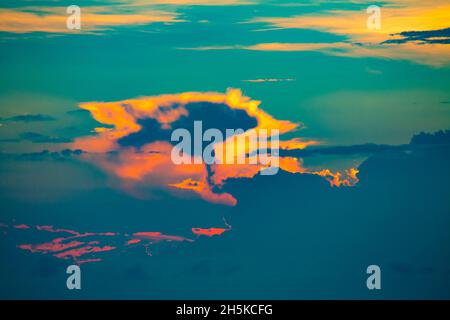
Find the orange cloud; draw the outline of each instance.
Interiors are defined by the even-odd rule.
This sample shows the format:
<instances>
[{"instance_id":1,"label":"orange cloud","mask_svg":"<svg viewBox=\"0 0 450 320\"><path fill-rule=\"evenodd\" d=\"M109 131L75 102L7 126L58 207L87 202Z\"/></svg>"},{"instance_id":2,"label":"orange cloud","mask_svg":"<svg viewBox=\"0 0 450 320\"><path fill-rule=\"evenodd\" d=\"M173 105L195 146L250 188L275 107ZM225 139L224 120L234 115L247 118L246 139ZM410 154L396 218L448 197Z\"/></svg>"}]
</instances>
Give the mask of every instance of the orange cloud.
<instances>
[{"instance_id":1,"label":"orange cloud","mask_svg":"<svg viewBox=\"0 0 450 320\"><path fill-rule=\"evenodd\" d=\"M60 259L71 260L77 264L96 262L102 261L102 258L97 257L98 253L103 255L107 252L116 251L124 252L133 247L144 247L147 254L151 256L149 248L165 242L194 242L194 240L181 236L164 234L160 232L136 232L132 234L127 233L123 234L116 232L86 232L82 233L77 231L66 229L58 229L51 226L40 226L39 225L26 228L14 228L16 232L20 232L20 239L22 239L28 234L33 231L53 233L58 234L58 237L44 243L32 244L21 244L16 247L32 253L47 254ZM231 226L224 221L227 228L217 228L213 227L208 229L196 228L191 229L192 234L199 236L202 235L206 236L221 235L223 232L231 230ZM7 224L0 223L0 227L9 228ZM70 234L64 236L59 234ZM79 241L82 237L84 241ZM35 234L31 237L36 238Z\"/></svg>"},{"instance_id":2,"label":"orange cloud","mask_svg":"<svg viewBox=\"0 0 450 320\"><path fill-rule=\"evenodd\" d=\"M192 228L192 232L197 235L202 235L206 236L211 237L215 235L220 235L227 231L229 229L223 228L211 228L207 229L199 228Z\"/></svg>"},{"instance_id":3,"label":"orange cloud","mask_svg":"<svg viewBox=\"0 0 450 320\"><path fill-rule=\"evenodd\" d=\"M381 28L372 30L367 27L367 20L370 15L366 12L367 4L362 5L360 10L335 10L289 17L260 17L249 20L245 23L265 23L276 29L309 29L332 33L338 35L345 36L347 40L330 43L286 43L274 42L251 45L207 46L192 48L178 48L192 50L237 50L293 52L308 51L316 51L328 55L347 57L372 57L385 59L406 60L434 67L441 67L450 64L450 45L441 43L428 43L421 41L411 41L403 43L386 43L385 41L400 39L399 33L406 31L425 31L445 29L449 27L450 15L450 4L444 0L422 1L408 0L389 1L381 7Z\"/></svg>"},{"instance_id":4,"label":"orange cloud","mask_svg":"<svg viewBox=\"0 0 450 320\"><path fill-rule=\"evenodd\" d=\"M298 138L293 138L293 139L285 141L280 141L279 144L281 149L286 150L306 149L309 146L315 145L317 145L320 143L317 141L311 140L303 141L302 139Z\"/></svg>"},{"instance_id":5,"label":"orange cloud","mask_svg":"<svg viewBox=\"0 0 450 320\"><path fill-rule=\"evenodd\" d=\"M212 187L206 181L195 181L189 178L184 180L179 183L169 184L168 187L173 187L180 190L191 190L198 194L205 200L213 203L229 205L234 206L237 202L235 198L231 195L227 193L216 194L212 191Z\"/></svg>"},{"instance_id":6,"label":"orange cloud","mask_svg":"<svg viewBox=\"0 0 450 320\"><path fill-rule=\"evenodd\" d=\"M178 242L187 241L192 242L192 240L179 236L165 235L160 232L138 232L133 234L134 237L141 238L149 239L156 242L163 241L174 241Z\"/></svg>"},{"instance_id":7,"label":"orange cloud","mask_svg":"<svg viewBox=\"0 0 450 320\"><path fill-rule=\"evenodd\" d=\"M105 30L110 27L119 26L149 24L159 22L168 23L181 22L176 18L177 14L173 12L157 10L140 10L134 13L110 13L116 7L112 6L110 8L106 7L85 7L81 8L81 30L71 30L67 28L66 21L69 16L66 12L67 7L51 7L47 8L33 7L26 7L18 9L0 9L0 32L21 33L41 32L50 33L70 33L91 32Z\"/></svg>"},{"instance_id":8,"label":"orange cloud","mask_svg":"<svg viewBox=\"0 0 450 320\"><path fill-rule=\"evenodd\" d=\"M85 243L78 241L73 241L66 243L61 243L66 239L62 238L58 238L49 242L41 244L25 244L17 246L21 249L26 250L27 250L33 253L39 252L44 253L61 251L81 245Z\"/></svg>"},{"instance_id":9,"label":"orange cloud","mask_svg":"<svg viewBox=\"0 0 450 320\"><path fill-rule=\"evenodd\" d=\"M232 226L223 218L223 221L226 226L226 228L219 228L213 227L205 229L206 228L192 228L191 230L193 234L200 236L205 236L210 237L218 235L222 235L223 233L231 230Z\"/></svg>"},{"instance_id":10,"label":"orange cloud","mask_svg":"<svg viewBox=\"0 0 450 320\"><path fill-rule=\"evenodd\" d=\"M299 129L299 123L276 119L259 108L260 102L246 97L237 89L229 89L226 94L211 92L190 92L138 98L114 102L95 102L81 103L80 107L90 111L95 120L110 127L100 127L95 130L96 135L77 138L70 147L87 151L82 157L103 169L116 181L122 189L133 195L144 198L149 196L138 191L142 185L146 190L161 189L178 196L196 195L209 202L233 206L238 202L231 194L219 191L229 178L252 178L272 164L256 161L263 156L251 154L256 150L250 148L253 137L248 132L278 129L281 135ZM219 105L234 110L240 110L256 121L255 127L242 133L230 137L224 141L215 143L214 148L217 154L221 151L226 159L229 154L233 164L215 163L208 166L202 162L197 164L174 164L171 158L172 145L170 141L161 140L144 142L140 147L120 144L121 139L140 132L143 120L151 119L156 122L160 130L170 130L175 123L189 116L187 104L210 103L211 111ZM290 157L278 157L279 169L293 173L315 173L303 168L301 159ZM284 150L302 149L319 142L294 138L275 142ZM241 164L236 161L241 157L247 160ZM269 148L275 141L267 143Z\"/></svg>"},{"instance_id":11,"label":"orange cloud","mask_svg":"<svg viewBox=\"0 0 450 320\"><path fill-rule=\"evenodd\" d=\"M69 30L66 26L66 21L69 15L66 12L67 7L47 7L27 6L19 8L4 8L0 9L0 32L20 33L26 33L37 32L71 34L71 33L88 32L97 34L112 27L132 25L144 25L154 23L169 23L184 22L184 20L178 19L178 13L176 12L178 7L199 5L204 6L211 6L246 5L254 4L254 1L248 0L133 0L125 0L101 6L82 6L80 3L81 11L81 30ZM164 4L164 10L160 9Z\"/></svg>"},{"instance_id":12,"label":"orange cloud","mask_svg":"<svg viewBox=\"0 0 450 320\"><path fill-rule=\"evenodd\" d=\"M391 3L380 7L381 11L381 29L368 29L366 23L367 19L369 15L366 11L367 6L362 6L360 10L334 10L298 16L280 18L276 17L264 18L256 18L250 21L252 23L266 23L278 28L289 29L293 28L300 29L313 29L332 33L349 37L354 42L372 43L376 44L386 40L395 34L405 31L410 31L435 30L447 28L449 25L449 18L450 6L447 1L423 2L405 1L397 4Z\"/></svg>"},{"instance_id":13,"label":"orange cloud","mask_svg":"<svg viewBox=\"0 0 450 320\"><path fill-rule=\"evenodd\" d=\"M105 246L101 247L97 246L85 246L78 248L69 250L57 253L54 256L58 258L65 259L75 259L83 255L89 254L92 253L96 253L114 250L117 247L109 246Z\"/></svg>"},{"instance_id":14,"label":"orange cloud","mask_svg":"<svg viewBox=\"0 0 450 320\"><path fill-rule=\"evenodd\" d=\"M349 43L265 43L244 47L240 47L240 49L256 51L284 51L288 52L305 51L317 51L329 55L347 57L376 57L386 59L410 60L418 63L437 67L447 65L450 61L450 48L448 45L435 43L431 44L422 44L415 42L411 42L395 44L360 45Z\"/></svg>"},{"instance_id":15,"label":"orange cloud","mask_svg":"<svg viewBox=\"0 0 450 320\"><path fill-rule=\"evenodd\" d=\"M308 51L314 51L333 56L350 57L371 57L395 60L407 60L426 65L437 67L441 67L450 64L450 47L448 44L434 43L424 43L416 41L417 42L411 42L391 44L387 43L381 44L368 44L362 45L345 42L325 43L262 43L249 46L215 46L191 48L179 48L185 50L196 50L200 51L207 50L238 50L261 51L297 52Z\"/></svg>"},{"instance_id":16,"label":"orange cloud","mask_svg":"<svg viewBox=\"0 0 450 320\"><path fill-rule=\"evenodd\" d=\"M348 37L348 41L332 43L265 43L238 48L250 50L277 51L319 51L329 55L360 57L377 57L391 59L402 59L432 66L442 66L450 63L450 46L443 44L432 44L420 42L413 42L398 44L381 44L382 42L398 38L397 34L406 31L418 31L439 30L449 27L450 15L450 4L444 0L425 1L405 0L389 1L381 7L381 29L368 30L366 23L369 15L366 11L367 5L362 6L361 10L335 10L291 17L263 17L252 19L248 23L266 23L275 28L290 29L312 29Z\"/></svg>"},{"instance_id":17,"label":"orange cloud","mask_svg":"<svg viewBox=\"0 0 450 320\"><path fill-rule=\"evenodd\" d=\"M334 173L327 169L322 170L313 172L313 173L326 178L330 183L333 186L339 187L342 186L351 186L356 184L359 180L357 176L359 172L356 168L351 168L345 171L346 176L344 179L339 171Z\"/></svg>"}]
</instances>

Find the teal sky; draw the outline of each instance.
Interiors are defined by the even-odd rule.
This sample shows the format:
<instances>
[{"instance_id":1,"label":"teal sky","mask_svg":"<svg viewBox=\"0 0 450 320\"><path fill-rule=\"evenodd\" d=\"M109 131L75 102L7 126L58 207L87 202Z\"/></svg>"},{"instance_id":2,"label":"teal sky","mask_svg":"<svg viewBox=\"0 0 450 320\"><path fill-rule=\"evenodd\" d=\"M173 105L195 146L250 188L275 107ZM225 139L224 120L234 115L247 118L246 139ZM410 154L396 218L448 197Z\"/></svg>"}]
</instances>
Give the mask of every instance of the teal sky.
<instances>
[{"instance_id":1,"label":"teal sky","mask_svg":"<svg viewBox=\"0 0 450 320\"><path fill-rule=\"evenodd\" d=\"M367 299L450 298L450 220L450 129L450 114L450 4L448 0L323 1L269 0L162 0L20 1L2 0L0 10L0 299L35 298L241 299ZM288 133L281 136L280 171L274 176L259 175L262 165L175 165L170 156L174 146L169 139L172 128L189 128L195 120L204 120L205 127L226 129L239 124L248 128L280 127ZM83 265L83 291L66 290L66 266L74 263ZM382 268L382 291L366 289L367 266L376 264ZM69 30L66 26L68 4L81 7L81 30ZM381 29L369 29L367 6L376 4L381 11Z\"/></svg>"},{"instance_id":2,"label":"teal sky","mask_svg":"<svg viewBox=\"0 0 450 320\"><path fill-rule=\"evenodd\" d=\"M302 122L306 128L299 134L331 144L355 144L368 142L394 144L406 143L414 133L450 128L450 69L447 62L438 66L407 58L385 58L354 55L342 57L315 51L264 51L246 50L241 47L265 43L344 43L352 40L352 36L311 28L284 28L252 20L272 17L283 18L313 15L328 15L334 10L365 13L368 2L359 1L349 4L340 1L332 2L253 1L250 5L231 0L232 5L225 5L227 1L218 1L218 5L191 5L199 2L190 1L185 5L155 3L155 1L84 1L80 4L82 29L78 31L65 30L65 26L51 32L27 30L27 26L12 32L1 31L1 48L0 117L7 118L22 114L46 114L54 117L56 121L20 123L2 121L0 149L5 152L13 152L24 149L40 150L44 146L17 139L22 131L30 131L64 140L89 133L96 123L87 116L66 113L78 109L78 103L89 101L114 101L142 96L191 91L210 91L225 92L227 88L240 88L246 96L262 101L262 108L276 118ZM83 25L83 13L92 10L105 15L111 13L124 15L118 20L127 20L127 15L152 13L156 10L174 15L174 22L163 22L121 25L97 26ZM35 1L32 7L28 1L8 1L2 4L2 16L14 11L61 16L64 23L66 1ZM290 81L268 82L244 82L256 79L290 79ZM192 50L207 47L223 48L219 50ZM395 3L385 2L381 7L391 8ZM448 48L441 55L448 61ZM46 13L53 8L53 13Z\"/></svg>"}]
</instances>

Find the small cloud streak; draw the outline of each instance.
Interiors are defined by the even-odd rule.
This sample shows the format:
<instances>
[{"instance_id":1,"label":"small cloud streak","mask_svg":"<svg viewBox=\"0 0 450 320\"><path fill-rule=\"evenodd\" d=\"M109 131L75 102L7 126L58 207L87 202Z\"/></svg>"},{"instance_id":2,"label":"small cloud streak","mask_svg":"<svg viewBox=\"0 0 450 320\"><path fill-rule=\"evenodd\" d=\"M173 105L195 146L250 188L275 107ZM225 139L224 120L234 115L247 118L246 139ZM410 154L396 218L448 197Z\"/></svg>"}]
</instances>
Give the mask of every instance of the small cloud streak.
<instances>
[{"instance_id":1,"label":"small cloud streak","mask_svg":"<svg viewBox=\"0 0 450 320\"><path fill-rule=\"evenodd\" d=\"M192 233L198 236L205 236L209 237L222 235L223 233L231 230L232 228L232 226L228 224L226 220L224 218L224 224L228 227L226 228L217 228L213 227L209 228L192 228Z\"/></svg>"},{"instance_id":2,"label":"small cloud streak","mask_svg":"<svg viewBox=\"0 0 450 320\"><path fill-rule=\"evenodd\" d=\"M292 82L296 80L292 78L261 78L259 79L254 79L246 80L242 80L242 82L257 83L263 83L270 82L268 83L275 82Z\"/></svg>"},{"instance_id":3,"label":"small cloud streak","mask_svg":"<svg viewBox=\"0 0 450 320\"><path fill-rule=\"evenodd\" d=\"M152 256L150 249L157 244L162 243L187 242L192 244L195 240L182 236L172 235L167 235L160 232L136 232L131 234L115 232L80 232L68 229L54 228L53 226L43 225L30 226L25 224L11 225L16 232L20 232L20 240L30 234L34 239L41 234L48 233L55 234L55 238L47 242L18 244L17 248L33 253L44 254L51 255L56 258L66 260L70 260L77 264L79 264L104 261L97 255L113 251L118 252L118 248L123 252L137 246L143 247L148 256ZM212 237L214 235L220 235L227 231L231 230L231 226L225 222L227 228L214 228L204 229L195 227L190 230L192 235ZM5 231L9 228L8 224L0 223L0 227L4 230L3 235L8 237L9 233Z\"/></svg>"}]
</instances>

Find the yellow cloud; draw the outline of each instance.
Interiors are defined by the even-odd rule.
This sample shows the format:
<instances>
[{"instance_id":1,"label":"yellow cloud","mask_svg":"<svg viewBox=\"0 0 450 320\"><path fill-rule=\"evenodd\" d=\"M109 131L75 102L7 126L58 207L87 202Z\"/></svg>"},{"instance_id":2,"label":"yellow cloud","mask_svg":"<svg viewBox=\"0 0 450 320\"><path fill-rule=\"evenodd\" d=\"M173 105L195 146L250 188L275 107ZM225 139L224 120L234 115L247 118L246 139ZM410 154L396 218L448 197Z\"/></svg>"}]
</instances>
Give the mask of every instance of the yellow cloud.
<instances>
[{"instance_id":1,"label":"yellow cloud","mask_svg":"<svg viewBox=\"0 0 450 320\"><path fill-rule=\"evenodd\" d=\"M257 51L316 51L330 55L348 57L374 57L388 59L401 59L413 61L417 63L438 67L446 65L450 62L450 46L445 44L420 44L416 42L410 42L398 44L359 45L350 43L340 42L338 43L265 43L249 46L240 47L241 49Z\"/></svg>"},{"instance_id":2,"label":"yellow cloud","mask_svg":"<svg viewBox=\"0 0 450 320\"><path fill-rule=\"evenodd\" d=\"M399 44L387 44L382 42L399 38L396 34L406 31L424 31L448 28L450 23L450 5L448 1L436 0L427 1L405 0L396 0L388 3L381 8L381 29L370 30L366 23L369 16L365 9L361 10L338 10L306 15L283 18L256 18L248 22L255 23L266 23L275 28L287 29L289 28L318 30L348 37L348 41L333 43L263 43L251 46L242 47L240 49L270 51L318 51L330 55L360 57L377 57L391 59L402 59L433 66L442 66L450 63L450 46L443 44L432 44L420 42L411 42Z\"/></svg>"},{"instance_id":3,"label":"yellow cloud","mask_svg":"<svg viewBox=\"0 0 450 320\"><path fill-rule=\"evenodd\" d=\"M113 1L109 4L104 6L81 6L81 14L82 32L102 31L114 26L137 25L149 24L159 22L166 23L183 22L183 20L177 18L178 14L176 11L178 7L185 6L201 5L208 6L247 5L255 3L251 0L125 0L123 1ZM28 6L26 7L11 9L0 9L0 32L21 33L41 32L52 33L72 33L81 32L78 30L69 30L66 26L66 21L69 16L66 12L67 7L36 7Z\"/></svg>"},{"instance_id":4,"label":"yellow cloud","mask_svg":"<svg viewBox=\"0 0 450 320\"><path fill-rule=\"evenodd\" d=\"M323 53L329 55L345 57L371 57L387 59L409 60L421 64L437 67L441 67L450 63L450 45L434 43L435 44L420 44L416 42L410 42L398 44L374 44L362 45L345 42L336 42L334 43L263 43L247 46L240 45L228 46L210 46L190 48L178 48L184 50L195 50L199 51L214 50L239 50L262 51L296 52L307 51L314 51Z\"/></svg>"},{"instance_id":5,"label":"yellow cloud","mask_svg":"<svg viewBox=\"0 0 450 320\"><path fill-rule=\"evenodd\" d=\"M48 8L34 8L29 7L18 9L0 9L0 31L4 32L17 33L45 32L48 33L68 33L81 32L78 30L71 30L67 28L66 23L69 16L66 12L66 7ZM81 8L81 31L101 31L113 26L148 24L158 22L172 23L181 21L176 18L177 14L172 12L153 10L143 11L135 13L110 13L112 8L96 7Z\"/></svg>"}]
</instances>

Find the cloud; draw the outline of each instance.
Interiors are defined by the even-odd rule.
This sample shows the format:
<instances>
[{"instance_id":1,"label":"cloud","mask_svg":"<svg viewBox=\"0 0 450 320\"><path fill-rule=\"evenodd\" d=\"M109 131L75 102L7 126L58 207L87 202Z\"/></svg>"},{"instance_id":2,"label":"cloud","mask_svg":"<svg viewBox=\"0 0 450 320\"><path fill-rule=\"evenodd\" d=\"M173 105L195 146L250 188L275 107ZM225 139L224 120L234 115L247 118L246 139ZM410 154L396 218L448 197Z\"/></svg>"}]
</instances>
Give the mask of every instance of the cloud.
<instances>
[{"instance_id":1,"label":"cloud","mask_svg":"<svg viewBox=\"0 0 450 320\"><path fill-rule=\"evenodd\" d=\"M103 31L116 26L141 25L155 23L170 23L181 22L177 18L177 14L170 11L153 10L138 8L132 12L125 11L119 6L111 6L107 7L81 7L81 30L71 30L67 28L66 23L69 16L66 12L67 7L27 7L12 9L0 9L0 31L19 34L36 32L72 34L77 33L90 32L88 33Z\"/></svg>"},{"instance_id":2,"label":"cloud","mask_svg":"<svg viewBox=\"0 0 450 320\"><path fill-rule=\"evenodd\" d=\"M170 23L185 22L178 18L180 14L176 11L181 7L197 6L222 6L249 5L254 3L254 1L248 0L156 0L152 1L142 0L126 0L122 1L104 1L95 6L81 5L81 30L69 30L66 26L66 22L69 15L66 11L67 7L45 6L26 6L15 8L4 8L0 9L0 32L4 32L21 34L36 32L68 34L91 33L99 34L114 27L125 26L146 25L154 23Z\"/></svg>"},{"instance_id":3,"label":"cloud","mask_svg":"<svg viewBox=\"0 0 450 320\"><path fill-rule=\"evenodd\" d=\"M268 83L275 82L291 82L296 80L292 78L261 78L259 79L254 79L246 80L242 80L242 82L257 83L263 83L270 82Z\"/></svg>"},{"instance_id":4,"label":"cloud","mask_svg":"<svg viewBox=\"0 0 450 320\"><path fill-rule=\"evenodd\" d=\"M410 143L413 145L450 145L450 130L441 130L434 133L426 133L422 132L413 136Z\"/></svg>"},{"instance_id":5,"label":"cloud","mask_svg":"<svg viewBox=\"0 0 450 320\"><path fill-rule=\"evenodd\" d=\"M44 150L40 152L26 153L20 154L15 156L15 160L36 161L53 160L57 161L61 160L65 160L80 156L84 153L82 150L78 150L64 149L65 150L51 152L47 150Z\"/></svg>"},{"instance_id":6,"label":"cloud","mask_svg":"<svg viewBox=\"0 0 450 320\"><path fill-rule=\"evenodd\" d=\"M67 228L67 216L81 212L94 213L94 220L68 219L79 226L74 230L84 230L79 224L90 225L88 232L121 231L118 236L96 236L62 241L100 242L89 246L114 246L115 250L87 253L77 258L79 263L91 262L89 269L98 271L91 285L101 288L90 293L89 297L116 298L171 298L182 297L226 299L240 293L243 297L274 298L271 290L275 282L278 286L277 297L289 299L315 298L336 299L348 297L370 298L371 293L361 289L361 281L349 282L353 275L345 276L350 268L361 269L361 261L366 261L368 257L377 257L377 263L384 268L386 276L395 278L402 283L396 288L395 298L441 299L450 297L447 284L450 279L448 268L448 229L450 204L448 198L450 190L448 181L450 154L447 147L442 152L428 153L421 152L375 155L361 166L361 183L355 188L331 188L318 176L283 173L270 177L258 176L252 179L237 179L227 184L228 191L239 199L238 207L221 209L199 202L175 201L144 203L127 199L110 190L102 196L87 190L85 197L71 197L69 201L51 206L33 206L36 212L46 212L47 224L51 221ZM37 264L42 259L59 265L73 262L71 256L64 260L47 253L18 249L20 253L4 249L2 258L11 265L11 272L3 275L5 291L4 296L19 298L39 297L55 290L42 291L41 281L33 282L36 276L29 268L21 268L26 260ZM0 224L0 229L10 233L12 237L1 240L7 249L11 244L42 244L60 237L71 237L71 233L63 234L42 232L45 240L38 238L37 229L31 224L29 229L16 229ZM233 225L232 230L210 238L206 235L195 236L190 228L225 229L224 225L201 221L215 215L218 211L228 213ZM133 232L157 232L166 235L175 235L195 240L195 242L160 241L151 244L151 240L133 238ZM149 278L132 282L129 277L123 277L123 270L136 266L128 272L145 270ZM112 291L100 285L109 279L117 279L117 286L127 288L133 285L132 295L123 290ZM21 279L40 290L17 291L16 284ZM26 213L27 207L20 202L11 202L12 207L20 209L17 214ZM198 281L205 271L209 272L208 281ZM327 281L310 281L312 276L325 277ZM157 259L145 257L145 253L153 255L166 253ZM292 290L293 283L301 285L305 290ZM431 282L443 284L429 291ZM329 273L330 262L337 272ZM164 218L167 228L158 226ZM60 275L64 276L62 268L56 268ZM415 281L410 283L408 276L414 276ZM392 292L385 293L387 298L392 297ZM63 216L60 208L68 209ZM350 254L355 259L346 259ZM59 294L56 298L67 297ZM353 239L358 239L358 247ZM150 286L155 290L146 290Z\"/></svg>"},{"instance_id":7,"label":"cloud","mask_svg":"<svg viewBox=\"0 0 450 320\"><path fill-rule=\"evenodd\" d=\"M373 57L376 58L388 59L409 60L421 64L437 67L446 66L450 61L450 46L438 43L432 43L425 45L418 45L417 43L411 42L396 44L363 45L358 43L338 42L332 43L262 43L246 46L242 45L226 46L208 46L192 48L179 48L185 50L196 50L200 51L209 50L237 50L285 52L304 52L311 51L320 52L327 55L344 57L361 58Z\"/></svg>"},{"instance_id":8,"label":"cloud","mask_svg":"<svg viewBox=\"0 0 450 320\"><path fill-rule=\"evenodd\" d=\"M205 46L195 49L200 50L246 50L269 51L317 51L329 55L352 57L374 57L378 58L408 60L416 63L439 67L446 65L450 62L450 47L448 43L448 34L450 5L445 1L424 2L412 1L390 1L381 7L381 30L369 30L366 23L369 16L366 11L366 6L361 6L361 10L333 10L288 17L257 17L245 22L260 25L261 23L269 25L271 29L307 29L330 33L346 38L333 43L329 42L315 43L299 43L269 42L250 45L216 46ZM423 37L428 33L428 38Z\"/></svg>"},{"instance_id":9,"label":"cloud","mask_svg":"<svg viewBox=\"0 0 450 320\"><path fill-rule=\"evenodd\" d=\"M99 258L97 254L120 250L124 252L135 246L142 247L148 255L152 255L150 249L154 247L159 243L187 242L191 243L196 241L186 237L175 235L169 235L153 231L135 232L131 234L127 233L109 232L81 232L74 230L62 228L56 228L50 225L38 225L32 226L24 224L18 224L10 226L20 233L20 242L30 234L34 240L40 235L47 233L56 234L52 240L44 242L19 244L16 248L34 253L51 255L56 258L66 260L70 260L77 264L79 264L103 261L103 258ZM227 231L231 230L231 226L227 224L227 228L214 228L204 229L195 227L191 229L191 235L212 237L214 235L220 235ZM0 223L0 227L6 230L10 228L8 224Z\"/></svg>"},{"instance_id":10,"label":"cloud","mask_svg":"<svg viewBox=\"0 0 450 320\"><path fill-rule=\"evenodd\" d=\"M365 69L367 73L375 75L380 75L384 73L381 70L375 69L369 67L365 67L367 68Z\"/></svg>"},{"instance_id":11,"label":"cloud","mask_svg":"<svg viewBox=\"0 0 450 320\"><path fill-rule=\"evenodd\" d=\"M39 133L33 132L24 132L19 135L19 139L24 140L30 141L33 143L66 143L70 142L70 140L65 138L48 136Z\"/></svg>"},{"instance_id":12,"label":"cloud","mask_svg":"<svg viewBox=\"0 0 450 320\"><path fill-rule=\"evenodd\" d=\"M208 166L204 163L175 165L170 157L173 147L170 137L173 130L179 128L186 128L189 132L193 132L193 121L202 120L203 129L216 128L223 132L227 129L243 129L245 133L232 136L222 142L214 144L214 151L227 157L226 150L230 150L229 145L239 136L245 136L250 129L278 129L281 135L297 130L300 124L284 120L277 120L259 108L260 102L244 97L239 89L229 89L226 94L211 92L188 92L180 94L164 95L112 102L93 102L81 103L80 108L91 111L92 117L100 123L109 126L96 128L96 135L75 139L71 148L87 151L82 158L98 166L118 181L120 188L135 196L146 198L152 190L162 189L175 195L182 196L194 194L209 202L234 206L238 202L232 195L220 190L229 178L252 178L271 164L254 163L247 161L242 164L225 164L215 163ZM279 169L297 173L312 173L302 167L301 160L293 157L280 157ZM317 142L313 140L304 140L297 137L279 142L280 148L288 150L304 148ZM235 159L248 155L250 159L257 159L250 151L248 143L243 144L237 140L240 144L235 151ZM336 185L334 176L323 174L332 185ZM202 156L194 153L188 155L194 157Z\"/></svg>"},{"instance_id":13,"label":"cloud","mask_svg":"<svg viewBox=\"0 0 450 320\"><path fill-rule=\"evenodd\" d=\"M409 144L393 145L369 143L356 145L336 146L321 146L313 148L289 150L282 150L280 154L287 157L292 156L304 158L319 156L331 156L336 155L340 156L357 155L395 154L402 153L406 151L410 152L418 149L425 150L431 150L424 147L441 147L450 145L450 130L440 130L432 133L424 132L413 135Z\"/></svg>"},{"instance_id":14,"label":"cloud","mask_svg":"<svg viewBox=\"0 0 450 320\"><path fill-rule=\"evenodd\" d=\"M449 24L448 17L450 6L446 1L435 1L435 3L429 3L425 2L419 3L390 1L386 5L380 6L381 12L381 28L372 30L368 28L366 23L369 15L366 11L367 6L361 6L359 10L333 10L290 17L261 17L250 20L249 23L265 23L277 28L288 29L311 29L331 33L348 37L352 42L367 43L379 43L396 34L409 30L421 31L442 29L447 28Z\"/></svg>"},{"instance_id":15,"label":"cloud","mask_svg":"<svg viewBox=\"0 0 450 320\"><path fill-rule=\"evenodd\" d=\"M380 144L407 144L414 133L422 131L434 131L450 127L450 116L440 102L446 99L448 95L445 91L413 89L405 90L375 90L334 91L305 100L305 112L314 111L314 117L310 120L320 124L321 128L327 130L328 137L327 142L332 145L351 144L362 144L368 142ZM380 131L380 123L384 124Z\"/></svg>"},{"instance_id":16,"label":"cloud","mask_svg":"<svg viewBox=\"0 0 450 320\"><path fill-rule=\"evenodd\" d=\"M398 38L384 41L383 43L396 43L415 42L425 44L435 43L442 44L450 44L450 27L445 29L434 30L424 31L407 31L396 34L393 36L398 36Z\"/></svg>"},{"instance_id":17,"label":"cloud","mask_svg":"<svg viewBox=\"0 0 450 320\"><path fill-rule=\"evenodd\" d=\"M192 228L192 232L197 235L202 235L210 237L223 234L224 232L228 230L229 229L223 228L210 228L206 229L202 228Z\"/></svg>"},{"instance_id":18,"label":"cloud","mask_svg":"<svg viewBox=\"0 0 450 320\"><path fill-rule=\"evenodd\" d=\"M367 144L344 146L326 146L318 148L313 148L301 150L293 150L281 152L281 154L285 155L289 155L301 157L308 157L322 155L369 155L379 153L395 151L399 151L408 150L408 145L399 145L399 146L368 143Z\"/></svg>"},{"instance_id":19,"label":"cloud","mask_svg":"<svg viewBox=\"0 0 450 320\"><path fill-rule=\"evenodd\" d=\"M26 123L33 122L52 121L57 120L53 117L48 115L40 114L20 114L22 115L17 115L5 118L0 118L1 121L16 122L24 122Z\"/></svg>"}]
</instances>

